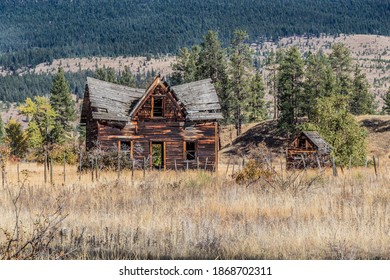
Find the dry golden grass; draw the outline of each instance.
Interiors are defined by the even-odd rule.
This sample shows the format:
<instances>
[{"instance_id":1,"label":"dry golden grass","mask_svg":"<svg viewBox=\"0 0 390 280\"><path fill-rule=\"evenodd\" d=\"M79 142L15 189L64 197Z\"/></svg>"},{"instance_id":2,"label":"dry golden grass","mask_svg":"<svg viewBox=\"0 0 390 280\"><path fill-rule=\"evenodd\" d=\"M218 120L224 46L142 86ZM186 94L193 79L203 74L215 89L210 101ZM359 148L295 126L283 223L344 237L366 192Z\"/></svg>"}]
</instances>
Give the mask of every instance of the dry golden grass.
<instances>
[{"instance_id":1,"label":"dry golden grass","mask_svg":"<svg viewBox=\"0 0 390 280\"><path fill-rule=\"evenodd\" d=\"M26 170L20 175L21 187L19 227L23 229L20 239L27 240L32 233L38 217L46 217L48 221L61 203L61 215L65 218L61 223L48 247L42 252L35 254L31 258L92 259L253 259L390 259L390 162L382 162L376 177L372 167L346 170L338 177L332 177L330 170L326 170L313 187L308 190L297 193L272 189L261 183L256 183L247 187L236 184L232 178L225 175L226 168L222 165L218 174L199 171L179 172L148 172L144 181L142 172L137 171L132 182L130 170L123 172L118 181L116 172L102 172L98 181L92 182L91 174L83 174L80 182L75 167L68 166L67 182L63 184L62 166L55 166L54 185L44 184L42 166L31 164L21 164L20 170ZM7 169L7 188L0 190L0 229L11 231L15 225L15 211L10 199L18 193L16 166L11 164ZM0 230L0 244L5 245L8 238ZM318 176L317 171L302 172L301 176Z\"/></svg>"}]
</instances>

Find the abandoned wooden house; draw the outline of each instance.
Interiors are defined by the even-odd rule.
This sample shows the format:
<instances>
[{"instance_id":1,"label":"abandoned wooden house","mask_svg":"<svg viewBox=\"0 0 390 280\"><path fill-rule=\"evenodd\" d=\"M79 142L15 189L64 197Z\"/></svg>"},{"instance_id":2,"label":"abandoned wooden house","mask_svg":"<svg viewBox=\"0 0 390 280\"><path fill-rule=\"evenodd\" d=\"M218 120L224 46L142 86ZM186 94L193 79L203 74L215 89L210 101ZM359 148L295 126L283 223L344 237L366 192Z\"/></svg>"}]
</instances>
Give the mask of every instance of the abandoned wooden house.
<instances>
[{"instance_id":1,"label":"abandoned wooden house","mask_svg":"<svg viewBox=\"0 0 390 280\"><path fill-rule=\"evenodd\" d=\"M163 169L175 169L198 168L210 170L216 170L218 166L218 132L219 126L218 122L222 117L220 104L214 87L211 80L207 79L171 87L161 77L156 77L146 90L127 87L91 78L87 78L81 117L81 123L86 125L86 151L98 146L103 150L117 149L118 153L127 153L130 158L138 162L146 160L148 166Z\"/></svg>"},{"instance_id":2,"label":"abandoned wooden house","mask_svg":"<svg viewBox=\"0 0 390 280\"><path fill-rule=\"evenodd\" d=\"M286 163L288 169L297 168L318 167L322 168L322 167L330 165L330 154L333 148L322 138L318 132L314 131L303 131L296 137L294 139L287 149L286 156Z\"/></svg>"}]
</instances>

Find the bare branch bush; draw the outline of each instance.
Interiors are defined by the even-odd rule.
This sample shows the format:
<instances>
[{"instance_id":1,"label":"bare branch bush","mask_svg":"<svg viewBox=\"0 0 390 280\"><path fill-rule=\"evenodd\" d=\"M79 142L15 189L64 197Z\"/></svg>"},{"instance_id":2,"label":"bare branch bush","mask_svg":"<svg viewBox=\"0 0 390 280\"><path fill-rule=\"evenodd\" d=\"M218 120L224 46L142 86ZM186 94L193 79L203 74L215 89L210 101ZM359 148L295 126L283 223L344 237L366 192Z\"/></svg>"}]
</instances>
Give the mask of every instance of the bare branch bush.
<instances>
[{"instance_id":1,"label":"bare branch bush","mask_svg":"<svg viewBox=\"0 0 390 280\"><path fill-rule=\"evenodd\" d=\"M56 198L54 205L54 209L50 211L45 208L35 216L30 227L25 226L21 216L23 205L23 200L26 193L25 180L19 187L13 186L7 186L8 195L13 209L14 217L14 226L10 229L1 227L0 231L5 237L4 242L0 244L0 260L35 259L43 258L48 259L57 259L66 253L60 248L56 248L52 246L53 241L61 232L61 225L68 215L64 212L65 204L65 198L60 196Z\"/></svg>"},{"instance_id":2,"label":"bare branch bush","mask_svg":"<svg viewBox=\"0 0 390 280\"><path fill-rule=\"evenodd\" d=\"M265 145L260 144L260 145L251 147L250 149L247 163L244 168L233 175L233 176L237 183L244 184L248 187L253 185L260 186L265 191L274 191L291 192L291 194L295 195L299 193L308 191L319 185L318 183L322 180L322 174L318 173L314 175L309 176L306 170L290 170L283 172L283 170L277 170L272 164L272 154Z\"/></svg>"}]
</instances>

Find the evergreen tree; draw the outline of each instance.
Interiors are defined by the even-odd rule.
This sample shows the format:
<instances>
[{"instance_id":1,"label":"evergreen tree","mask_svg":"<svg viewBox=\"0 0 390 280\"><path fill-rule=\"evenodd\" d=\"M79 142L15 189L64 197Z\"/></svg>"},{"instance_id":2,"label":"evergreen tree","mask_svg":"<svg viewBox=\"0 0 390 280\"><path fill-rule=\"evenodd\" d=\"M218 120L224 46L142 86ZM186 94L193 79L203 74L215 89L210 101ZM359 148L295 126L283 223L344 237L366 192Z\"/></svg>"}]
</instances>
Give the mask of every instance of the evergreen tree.
<instances>
[{"instance_id":1,"label":"evergreen tree","mask_svg":"<svg viewBox=\"0 0 390 280\"><path fill-rule=\"evenodd\" d=\"M109 67L110 68L98 68L95 73L95 78L100 80L113 83L117 83L117 78L114 69Z\"/></svg>"},{"instance_id":2,"label":"evergreen tree","mask_svg":"<svg viewBox=\"0 0 390 280\"><path fill-rule=\"evenodd\" d=\"M0 144L3 143L4 137L5 137L5 133L4 124L2 119L0 116Z\"/></svg>"},{"instance_id":3,"label":"evergreen tree","mask_svg":"<svg viewBox=\"0 0 390 280\"><path fill-rule=\"evenodd\" d=\"M50 104L57 114L57 123L63 131L69 132L72 130L72 126L71 122L75 120L76 116L75 107L75 103L73 99L70 91L69 86L65 78L63 69L59 68L58 72L54 78L52 83L52 87L50 93ZM57 132L60 132L59 128Z\"/></svg>"},{"instance_id":4,"label":"evergreen tree","mask_svg":"<svg viewBox=\"0 0 390 280\"><path fill-rule=\"evenodd\" d=\"M10 119L6 125L5 128L5 134L6 132L5 141L10 148L11 155L22 158L24 157L27 151L28 147L28 140L26 136L26 134L22 129L22 128L21 124L14 119Z\"/></svg>"},{"instance_id":5,"label":"evergreen tree","mask_svg":"<svg viewBox=\"0 0 390 280\"><path fill-rule=\"evenodd\" d=\"M304 92L303 102L301 105L303 115L307 115L309 118L313 115L313 111L316 105L317 99L323 97L330 96L334 93L335 87L335 78L329 62L327 57L321 52L315 54L309 54L306 60L305 79L303 84Z\"/></svg>"},{"instance_id":6,"label":"evergreen tree","mask_svg":"<svg viewBox=\"0 0 390 280\"><path fill-rule=\"evenodd\" d=\"M279 116L278 125L281 129L292 132L295 131L298 119L301 113L303 98L303 89L302 85L304 74L303 65L304 67L304 62L297 47L294 46L287 50L287 51L283 56L280 62L279 70L277 76L278 104Z\"/></svg>"},{"instance_id":7,"label":"evergreen tree","mask_svg":"<svg viewBox=\"0 0 390 280\"><path fill-rule=\"evenodd\" d=\"M374 113L374 97L369 91L369 87L368 82L364 73L363 73L358 65L356 65L355 68L352 88L350 100L350 112L355 115L370 114Z\"/></svg>"},{"instance_id":8,"label":"evergreen tree","mask_svg":"<svg viewBox=\"0 0 390 280\"><path fill-rule=\"evenodd\" d=\"M247 99L250 95L250 87L252 71L252 53L247 43L248 35L244 30L235 30L231 45L230 64L229 71L230 83L229 81L230 87L231 100L233 115L233 120L235 124L236 131L238 136L241 134L242 124L244 120L246 103Z\"/></svg>"},{"instance_id":9,"label":"evergreen tree","mask_svg":"<svg viewBox=\"0 0 390 280\"><path fill-rule=\"evenodd\" d=\"M211 78L213 82L218 96L220 100L222 112L225 119L226 120L230 119L229 108L229 100L227 95L228 91L228 79L226 70L227 66L226 59L226 55L224 50L221 46L221 42L220 42L218 37L218 33L214 31L208 31L208 33L204 36L203 41L200 46L200 50L197 65L195 68L197 72L195 76L198 80L207 78Z\"/></svg>"},{"instance_id":10,"label":"evergreen tree","mask_svg":"<svg viewBox=\"0 0 390 280\"><path fill-rule=\"evenodd\" d=\"M194 45L191 50L191 51L187 48L181 48L177 57L177 62L172 66L173 72L171 79L171 84L174 85L186 83L191 82L197 80L198 70L197 70L200 51L201 49L199 45Z\"/></svg>"},{"instance_id":11,"label":"evergreen tree","mask_svg":"<svg viewBox=\"0 0 390 280\"><path fill-rule=\"evenodd\" d=\"M336 80L336 84L335 93L340 94L346 96L350 96L352 89L352 81L351 76L352 70L352 60L349 49L340 43L337 43L333 45L332 44L331 53L329 57L331 64L332 69L333 69Z\"/></svg>"},{"instance_id":12,"label":"evergreen tree","mask_svg":"<svg viewBox=\"0 0 390 280\"><path fill-rule=\"evenodd\" d=\"M250 122L255 122L260 121L266 118L267 113L266 111L264 98L265 94L265 88L262 76L259 72L255 72L257 73L251 79L249 95L247 99L246 111L247 115L247 120Z\"/></svg>"},{"instance_id":13,"label":"evergreen tree","mask_svg":"<svg viewBox=\"0 0 390 280\"><path fill-rule=\"evenodd\" d=\"M118 83L125 86L132 87L136 87L136 81L134 76L131 72L130 68L127 66L125 66L124 71L120 73L118 80Z\"/></svg>"},{"instance_id":14,"label":"evergreen tree","mask_svg":"<svg viewBox=\"0 0 390 280\"><path fill-rule=\"evenodd\" d=\"M390 86L387 92L384 96L383 98L384 102L384 104L383 111L388 114L390 115Z\"/></svg>"}]
</instances>

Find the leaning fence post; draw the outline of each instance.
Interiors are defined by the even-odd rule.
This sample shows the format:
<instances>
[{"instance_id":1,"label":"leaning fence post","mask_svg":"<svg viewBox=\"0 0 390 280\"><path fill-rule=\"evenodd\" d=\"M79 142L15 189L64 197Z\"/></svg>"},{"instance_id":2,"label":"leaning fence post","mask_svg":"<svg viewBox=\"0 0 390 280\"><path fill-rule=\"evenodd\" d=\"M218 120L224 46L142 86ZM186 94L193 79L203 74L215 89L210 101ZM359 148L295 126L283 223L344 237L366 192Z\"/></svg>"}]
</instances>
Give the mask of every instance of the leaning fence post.
<instances>
[{"instance_id":1,"label":"leaning fence post","mask_svg":"<svg viewBox=\"0 0 390 280\"><path fill-rule=\"evenodd\" d=\"M375 174L377 177L377 164L375 156L373 154L373 160L374 166Z\"/></svg>"},{"instance_id":2,"label":"leaning fence post","mask_svg":"<svg viewBox=\"0 0 390 280\"><path fill-rule=\"evenodd\" d=\"M233 157L232 170L232 176L234 174L235 168L235 160Z\"/></svg>"},{"instance_id":3,"label":"leaning fence post","mask_svg":"<svg viewBox=\"0 0 390 280\"><path fill-rule=\"evenodd\" d=\"M209 157L206 157L205 166L205 170L207 170L208 158Z\"/></svg>"},{"instance_id":4,"label":"leaning fence post","mask_svg":"<svg viewBox=\"0 0 390 280\"><path fill-rule=\"evenodd\" d=\"M176 157L174 160L175 172L177 172L177 162Z\"/></svg>"},{"instance_id":5,"label":"leaning fence post","mask_svg":"<svg viewBox=\"0 0 390 280\"><path fill-rule=\"evenodd\" d=\"M189 161L187 159L186 164L186 169L188 172L189 166Z\"/></svg>"},{"instance_id":6,"label":"leaning fence post","mask_svg":"<svg viewBox=\"0 0 390 280\"><path fill-rule=\"evenodd\" d=\"M227 176L229 168L231 158L229 158L226 171L226 176Z\"/></svg>"},{"instance_id":7,"label":"leaning fence post","mask_svg":"<svg viewBox=\"0 0 390 280\"><path fill-rule=\"evenodd\" d=\"M316 154L316 159L318 167L320 172L322 172L322 169L318 154Z\"/></svg>"}]
</instances>

